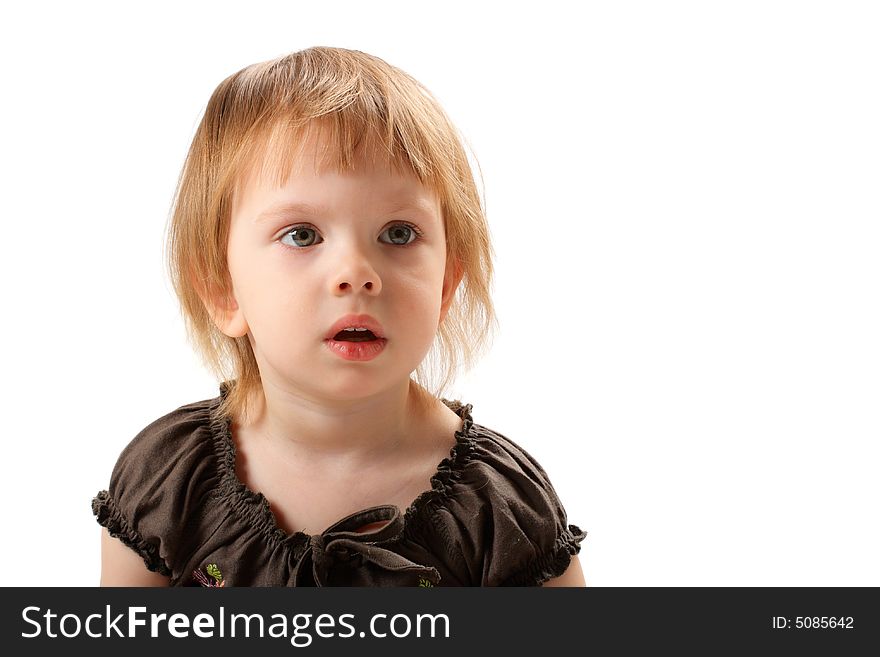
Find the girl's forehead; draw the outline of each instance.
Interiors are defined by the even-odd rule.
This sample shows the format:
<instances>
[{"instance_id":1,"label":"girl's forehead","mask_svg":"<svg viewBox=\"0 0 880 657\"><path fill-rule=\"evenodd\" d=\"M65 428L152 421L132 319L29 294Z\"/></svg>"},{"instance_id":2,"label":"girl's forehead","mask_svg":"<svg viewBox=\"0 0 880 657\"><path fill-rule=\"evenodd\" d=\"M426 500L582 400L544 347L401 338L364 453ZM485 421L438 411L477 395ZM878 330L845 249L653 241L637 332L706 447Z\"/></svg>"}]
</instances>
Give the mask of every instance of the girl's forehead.
<instances>
[{"instance_id":1,"label":"girl's forehead","mask_svg":"<svg viewBox=\"0 0 880 657\"><path fill-rule=\"evenodd\" d=\"M404 179L407 183L421 187L429 195L437 195L437 189L419 179L411 165L399 156L395 156L382 146L364 139L350 150L327 137L324 131L313 131L304 134L288 135L286 139L271 135L254 148L246 159L238 177L235 191L237 197L250 189L277 190L286 187L296 178L316 178L327 174L368 172L372 175L384 175L389 178Z\"/></svg>"},{"instance_id":2,"label":"girl's forehead","mask_svg":"<svg viewBox=\"0 0 880 657\"><path fill-rule=\"evenodd\" d=\"M303 207L320 207L329 202L325 195L329 190L321 184L320 178L337 173L366 174L369 179L370 202L382 207L419 207L444 224L441 196L433 187L423 184L411 169L397 165L381 152L371 152L364 149L347 166L339 155L325 149L328 145L324 143L307 142L287 149L268 146L256 154L233 190L231 208L233 217L246 214L271 212L274 207L298 203Z\"/></svg>"}]
</instances>

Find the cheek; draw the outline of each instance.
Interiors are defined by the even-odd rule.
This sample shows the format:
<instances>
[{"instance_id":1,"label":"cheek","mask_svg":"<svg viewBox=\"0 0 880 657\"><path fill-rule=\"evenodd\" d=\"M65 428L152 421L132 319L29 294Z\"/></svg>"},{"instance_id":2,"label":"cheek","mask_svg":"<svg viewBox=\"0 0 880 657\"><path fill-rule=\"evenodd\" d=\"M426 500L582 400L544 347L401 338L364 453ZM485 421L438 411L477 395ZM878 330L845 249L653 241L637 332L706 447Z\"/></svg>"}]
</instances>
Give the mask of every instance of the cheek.
<instances>
[{"instance_id":1,"label":"cheek","mask_svg":"<svg viewBox=\"0 0 880 657\"><path fill-rule=\"evenodd\" d=\"M436 301L438 304L442 293L442 275L426 267L418 270L414 270L395 277L394 286L407 304L414 304L421 308L432 307Z\"/></svg>"},{"instance_id":2,"label":"cheek","mask_svg":"<svg viewBox=\"0 0 880 657\"><path fill-rule=\"evenodd\" d=\"M254 286L254 280L257 276L256 265L252 253L237 235L233 233L230 237L227 253L227 263L234 287L241 296L250 297Z\"/></svg>"},{"instance_id":3,"label":"cheek","mask_svg":"<svg viewBox=\"0 0 880 657\"><path fill-rule=\"evenodd\" d=\"M406 325L413 336L419 336L420 340L430 339L436 331L439 321L442 292L442 279L437 280L419 279L410 279L402 285L399 303L395 301L396 313L402 323Z\"/></svg>"},{"instance_id":4,"label":"cheek","mask_svg":"<svg viewBox=\"0 0 880 657\"><path fill-rule=\"evenodd\" d=\"M310 294L302 278L289 274L271 257L254 258L248 254L230 252L230 268L237 302L254 338L260 344L261 350L274 349L273 345L277 345L306 336L310 327L302 321L302 317L314 317L314 293Z\"/></svg>"}]
</instances>

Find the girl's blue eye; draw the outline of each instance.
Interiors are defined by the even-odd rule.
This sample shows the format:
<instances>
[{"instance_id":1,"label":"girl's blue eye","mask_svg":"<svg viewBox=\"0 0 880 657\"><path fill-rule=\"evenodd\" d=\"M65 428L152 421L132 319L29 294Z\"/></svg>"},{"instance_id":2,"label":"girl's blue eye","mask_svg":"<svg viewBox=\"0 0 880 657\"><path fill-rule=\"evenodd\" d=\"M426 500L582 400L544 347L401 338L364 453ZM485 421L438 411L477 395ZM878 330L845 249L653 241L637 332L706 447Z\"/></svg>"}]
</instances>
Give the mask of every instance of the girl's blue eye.
<instances>
[{"instance_id":1,"label":"girl's blue eye","mask_svg":"<svg viewBox=\"0 0 880 657\"><path fill-rule=\"evenodd\" d=\"M405 245L411 243L418 238L418 234L414 228L407 224L395 224L382 233L383 234L388 233L392 241L390 243L398 245Z\"/></svg>"},{"instance_id":2,"label":"girl's blue eye","mask_svg":"<svg viewBox=\"0 0 880 657\"><path fill-rule=\"evenodd\" d=\"M285 238L290 237L293 242L292 246L304 248L322 241L316 230L305 226L296 226L281 236L281 241L286 244Z\"/></svg>"}]
</instances>

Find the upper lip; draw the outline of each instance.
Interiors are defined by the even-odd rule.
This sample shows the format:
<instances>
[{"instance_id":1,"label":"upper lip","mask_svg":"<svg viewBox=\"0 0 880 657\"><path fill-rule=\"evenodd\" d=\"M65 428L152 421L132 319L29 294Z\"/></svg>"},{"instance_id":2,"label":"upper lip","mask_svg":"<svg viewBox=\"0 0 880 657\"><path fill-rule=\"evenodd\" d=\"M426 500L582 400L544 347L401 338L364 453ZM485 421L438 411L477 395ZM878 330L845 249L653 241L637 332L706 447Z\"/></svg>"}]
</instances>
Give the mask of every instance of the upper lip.
<instances>
[{"instance_id":1,"label":"upper lip","mask_svg":"<svg viewBox=\"0 0 880 657\"><path fill-rule=\"evenodd\" d=\"M369 315L363 314L348 314L337 320L331 327L325 335L325 339L332 339L342 330L348 328L364 328L368 329L378 338L385 338L384 331L379 321Z\"/></svg>"}]
</instances>

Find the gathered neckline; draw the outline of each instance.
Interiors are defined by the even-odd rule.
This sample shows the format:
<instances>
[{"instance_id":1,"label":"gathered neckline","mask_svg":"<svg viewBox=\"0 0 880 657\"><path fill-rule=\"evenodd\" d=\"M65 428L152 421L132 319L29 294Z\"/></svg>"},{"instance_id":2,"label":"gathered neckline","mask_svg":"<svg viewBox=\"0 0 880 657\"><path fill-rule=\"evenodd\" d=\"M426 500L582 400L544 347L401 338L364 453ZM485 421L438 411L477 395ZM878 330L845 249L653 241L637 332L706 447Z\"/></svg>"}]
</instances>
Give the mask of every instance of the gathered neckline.
<instances>
[{"instance_id":1,"label":"gathered neckline","mask_svg":"<svg viewBox=\"0 0 880 657\"><path fill-rule=\"evenodd\" d=\"M217 495L229 505L237 515L259 532L273 545L286 547L299 556L308 548L312 535L299 530L291 533L280 527L267 499L262 493L253 491L238 477L235 466L236 449L232 433L230 417L219 415L218 410L230 386L230 382L223 382L220 387L221 395L210 401L209 420L218 472ZM462 420L462 426L454 434L455 442L448 455L438 465L430 480L431 488L419 494L406 510L399 509L403 514L403 527L400 535L390 540L396 540L402 536L412 537L419 534L431 506L438 504L447 496L451 485L460 479L464 466L472 458L474 446L472 434L473 420L471 415L472 405L440 398L442 402Z\"/></svg>"}]
</instances>

